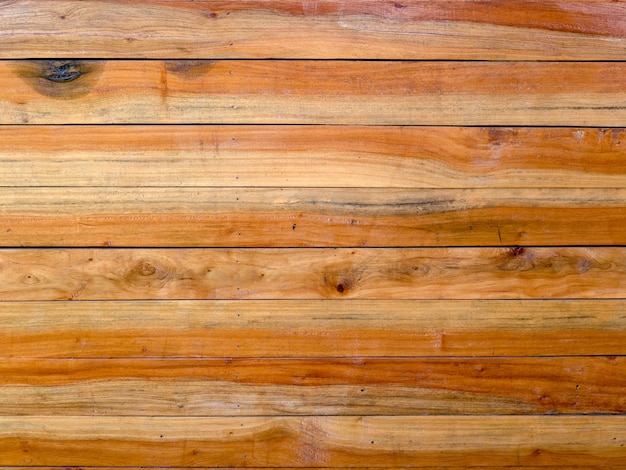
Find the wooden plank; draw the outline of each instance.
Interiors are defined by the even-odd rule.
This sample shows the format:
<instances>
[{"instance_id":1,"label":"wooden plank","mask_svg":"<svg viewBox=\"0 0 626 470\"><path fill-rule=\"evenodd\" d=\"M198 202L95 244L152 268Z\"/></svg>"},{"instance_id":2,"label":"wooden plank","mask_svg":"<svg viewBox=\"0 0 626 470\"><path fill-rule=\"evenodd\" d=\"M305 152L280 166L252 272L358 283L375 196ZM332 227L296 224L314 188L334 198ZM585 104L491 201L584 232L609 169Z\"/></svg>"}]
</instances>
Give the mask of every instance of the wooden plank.
<instances>
[{"instance_id":1,"label":"wooden plank","mask_svg":"<svg viewBox=\"0 0 626 470\"><path fill-rule=\"evenodd\" d=\"M477 189L473 190L352 188L303 189L233 188L158 188L129 189L92 188L0 188L0 246L37 246L254 247L395 246L626 245L626 189Z\"/></svg>"},{"instance_id":2,"label":"wooden plank","mask_svg":"<svg viewBox=\"0 0 626 470\"><path fill-rule=\"evenodd\" d=\"M613 188L626 186L626 134L625 129L550 128L401 127L391 126L72 126L18 126L0 126L0 186L221 186L439 188L485 188L524 187Z\"/></svg>"},{"instance_id":3,"label":"wooden plank","mask_svg":"<svg viewBox=\"0 0 626 470\"><path fill-rule=\"evenodd\" d=\"M471 467L419 467L425 470L516 470L537 470L546 467L535 467L526 465L522 467L518 466L508 466L504 467L500 466L490 467L486 467L482 466L478 467L472 465ZM86 465L82 465L79 467L71 467L65 466L64 468L68 470L79 470L83 468L97 468L103 470L123 470L160 469L164 467L151 467L144 465L140 467L90 467ZM580 470L583 468L586 470L606 470L605 465L586 465L582 467L575 465L559 465L558 470ZM355 470L370 470L374 467L332 467L335 470L348 470L348 468ZM0 467L0 470L28 470L33 468L32 466L26 467L13 466L11 467ZM209 469L209 467L168 467L174 470L182 470ZM256 467L228 467L234 470L261 470L263 468ZM58 467L45 467L39 466L38 469L43 470L59 470ZM384 467L390 470L401 470L406 467ZM611 468L615 468L622 469L626 467L619 465L611 465ZM331 467L316 467L320 470L330 470ZM297 467L280 467L286 470L292 470Z\"/></svg>"},{"instance_id":4,"label":"wooden plank","mask_svg":"<svg viewBox=\"0 0 626 470\"><path fill-rule=\"evenodd\" d=\"M626 250L622 248L511 248L320 249L78 249L5 249L0 251L0 300L85 300L216 299L316 299L320 298L417 299L600 298L623 298L626 294Z\"/></svg>"},{"instance_id":5,"label":"wooden plank","mask_svg":"<svg viewBox=\"0 0 626 470\"><path fill-rule=\"evenodd\" d=\"M366 301L260 301L148 301L112 302L0 302L0 358L191 357L311 357L354 356L513 356L626 355L626 332L623 327L626 316L626 300L453 301L404 301L400 300Z\"/></svg>"},{"instance_id":6,"label":"wooden plank","mask_svg":"<svg viewBox=\"0 0 626 470\"><path fill-rule=\"evenodd\" d=\"M157 1L87 0L77 4L71 0L47 0L44 5L36 0L16 0L3 3L0 23L0 58L38 57L83 57L168 58L172 57L309 58L458 59L517 59L622 60L626 51L625 8L620 3L607 1L559 1L545 0L540 3L515 0L470 2L442 0L408 0L392 3L364 0L347 2L334 0L305 3L287 0L207 1Z\"/></svg>"},{"instance_id":7,"label":"wooden plank","mask_svg":"<svg viewBox=\"0 0 626 470\"><path fill-rule=\"evenodd\" d=\"M105 360L16 360L0 361L0 415L167 416L265 416L288 415L423 415L486 414L511 415L542 414L618 414L626 412L626 358L596 356L568 358L463 358L441 359L407 358L250 359L160 360L139 359Z\"/></svg>"},{"instance_id":8,"label":"wooden plank","mask_svg":"<svg viewBox=\"0 0 626 470\"><path fill-rule=\"evenodd\" d=\"M65 466L90 465L117 466L155 465L166 466L279 466L312 467L362 466L379 467L397 466L416 467L439 465L457 466L562 465L620 465L626 460L626 418L622 416L558 417L456 416L386 417L173 418L67 417L0 417L0 458L5 465L60 465Z\"/></svg>"},{"instance_id":9,"label":"wooden plank","mask_svg":"<svg viewBox=\"0 0 626 470\"><path fill-rule=\"evenodd\" d=\"M144 469L155 470L163 468L161 467L152 467L148 466L134 467L95 467L83 466L77 467L65 466L64 469L69 470L80 470L84 468L89 469L89 468L105 470L135 470ZM442 466L432 467L419 467L425 470L493 470L495 467L475 466L468 467L448 466ZM4 467L0 466L0 470L27 470L31 469L46 470L59 470L58 467L45 467L41 466L35 467L31 466L27 467L14 466L8 467ZM527 466L507 466L505 470L545 470L545 467ZM581 470L583 467L575 465L558 465L557 470ZM349 468L352 470L370 470L374 467L332 467L332 469L339 470L346 470ZM177 470L187 470L200 469L207 470L215 467L168 467ZM584 465L585 470L606 470L606 466ZM261 470L264 468L254 467L228 467L233 470ZM398 467L388 466L384 468L391 470L401 470L406 467ZM624 469L626 467L618 465L612 465L611 469ZM331 467L315 467L320 470L331 470ZM280 468L287 470L292 470L297 467L286 467L284 466Z\"/></svg>"},{"instance_id":10,"label":"wooden plank","mask_svg":"<svg viewBox=\"0 0 626 470\"><path fill-rule=\"evenodd\" d=\"M65 470L80 470L84 468L89 469L89 468L105 470L135 470L144 469L155 470L163 468L161 467L152 467L148 466L134 467L95 467L83 466L77 467L65 466ZM476 466L467 467L449 466L442 466L432 467L419 467L425 470L493 470L494 467ZM45 467L41 466L35 467L31 466L27 467L14 466L8 467L4 467L0 466L0 470L28 470L34 468L40 470L59 470L58 467ZM527 466L507 466L505 470L545 470L545 467ZM581 470L582 466L572 465L559 465L557 470ZM332 467L334 470L346 470L349 468L352 470L370 470L374 467ZM169 467L176 470L187 470L200 469L207 470L215 467ZM584 465L585 470L606 470L606 466ZM234 470L262 470L262 468L256 467L228 467ZM388 466L384 468L391 470L401 470L406 467L398 467ZM624 469L626 467L618 465L612 465L611 469ZM316 467L320 470L331 470L331 467ZM286 467L284 466L280 468L287 470L292 470L297 467Z\"/></svg>"},{"instance_id":11,"label":"wooden plank","mask_svg":"<svg viewBox=\"0 0 626 470\"><path fill-rule=\"evenodd\" d=\"M550 126L622 126L626 119L626 92L621 85L626 81L626 63L616 62L570 63L536 62L421 62L351 61L184 61L95 61L32 60L0 62L0 115L2 124L169 124L238 124L376 124Z\"/></svg>"},{"instance_id":12,"label":"wooden plank","mask_svg":"<svg viewBox=\"0 0 626 470\"><path fill-rule=\"evenodd\" d=\"M626 187L626 133L624 129L554 128L398 127L394 126L52 126L17 126L0 126L0 186L216 186L458 188L551 187L587 188Z\"/></svg>"}]
</instances>

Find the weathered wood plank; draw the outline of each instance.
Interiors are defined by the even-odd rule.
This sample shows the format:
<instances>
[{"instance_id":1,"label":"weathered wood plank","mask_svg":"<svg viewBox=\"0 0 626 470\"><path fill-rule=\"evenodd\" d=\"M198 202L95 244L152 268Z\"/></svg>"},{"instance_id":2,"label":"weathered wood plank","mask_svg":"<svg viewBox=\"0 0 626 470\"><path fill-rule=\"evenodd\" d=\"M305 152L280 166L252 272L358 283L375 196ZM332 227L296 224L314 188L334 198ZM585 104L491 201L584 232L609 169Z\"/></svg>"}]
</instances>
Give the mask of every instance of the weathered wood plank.
<instances>
[{"instance_id":1,"label":"weathered wood plank","mask_svg":"<svg viewBox=\"0 0 626 470\"><path fill-rule=\"evenodd\" d=\"M621 3L607 1L567 1L544 0L540 3L516 0L470 2L442 0L406 0L402 2L381 2L372 0L346 1L332 0L303 3L289 0L207 1L163 1L83 0L78 4L70 0L48 0L43 4L35 0L14 0L0 4L0 58L40 57L83 57L168 58L172 57L307 58L459 59L523 59L622 60L626 51L626 10Z\"/></svg>"},{"instance_id":2,"label":"weathered wood plank","mask_svg":"<svg viewBox=\"0 0 626 470\"><path fill-rule=\"evenodd\" d=\"M626 355L626 300L453 301L360 301L260 301L143 301L119 302L0 302L0 358L192 357L227 357L438 356L544 356L567 355Z\"/></svg>"},{"instance_id":3,"label":"weathered wood plank","mask_svg":"<svg viewBox=\"0 0 626 470\"><path fill-rule=\"evenodd\" d=\"M155 188L132 189L90 188L0 188L0 246L36 246L249 247L396 246L626 245L626 189L441 189L325 188L290 189L246 188Z\"/></svg>"},{"instance_id":4,"label":"weathered wood plank","mask_svg":"<svg viewBox=\"0 0 626 470\"><path fill-rule=\"evenodd\" d=\"M16 360L0 361L0 415L177 416L376 415L420 415L487 414L510 415L541 414L617 414L626 412L626 358L597 357L537 358L370 359L356 358L303 359L107 360Z\"/></svg>"},{"instance_id":5,"label":"weathered wood plank","mask_svg":"<svg viewBox=\"0 0 626 470\"><path fill-rule=\"evenodd\" d=\"M0 61L0 119L3 124L113 124L117 123L154 124L182 123L189 124L377 124L549 126L622 126L626 120L626 63L616 62L570 63L536 62L421 62L349 61L180 61L88 61Z\"/></svg>"},{"instance_id":6,"label":"weathered wood plank","mask_svg":"<svg viewBox=\"0 0 626 470\"><path fill-rule=\"evenodd\" d=\"M0 300L57 300L242 299L316 299L321 298L412 299L604 298L623 298L626 294L626 249L622 248L492 248L304 249L59 249L55 250L7 249L0 251Z\"/></svg>"},{"instance_id":7,"label":"weathered wood plank","mask_svg":"<svg viewBox=\"0 0 626 470\"><path fill-rule=\"evenodd\" d=\"M61 417L34 416L30 417L0 417L0 459L7 465L93 465L230 466L284 466L307 467L325 466L416 467L439 465L457 466L562 465L621 465L626 457L626 417L620 416L562 417L508 416L358 417L199 418Z\"/></svg>"},{"instance_id":8,"label":"weathered wood plank","mask_svg":"<svg viewBox=\"0 0 626 470\"><path fill-rule=\"evenodd\" d=\"M0 186L218 186L478 188L529 187L610 188L626 186L626 134L625 129L553 128L509 128L358 126L18 126L0 126Z\"/></svg>"}]
</instances>

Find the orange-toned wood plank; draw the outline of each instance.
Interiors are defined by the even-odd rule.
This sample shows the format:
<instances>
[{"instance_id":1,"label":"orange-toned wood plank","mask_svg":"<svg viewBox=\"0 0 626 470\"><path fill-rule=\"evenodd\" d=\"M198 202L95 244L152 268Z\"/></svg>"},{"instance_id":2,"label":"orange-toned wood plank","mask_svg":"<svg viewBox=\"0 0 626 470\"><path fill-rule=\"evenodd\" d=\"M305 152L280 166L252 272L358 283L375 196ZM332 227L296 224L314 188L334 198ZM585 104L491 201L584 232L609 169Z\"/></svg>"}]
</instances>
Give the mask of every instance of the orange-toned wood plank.
<instances>
[{"instance_id":1,"label":"orange-toned wood plank","mask_svg":"<svg viewBox=\"0 0 626 470\"><path fill-rule=\"evenodd\" d=\"M247 301L143 301L119 302L0 302L0 357L52 358L143 357L227 357L440 356L518 356L592 355L626 355L626 332L623 327L626 316L626 300L579 300L431 301L401 300L363 301L359 300L331 301Z\"/></svg>"},{"instance_id":2,"label":"orange-toned wood plank","mask_svg":"<svg viewBox=\"0 0 626 470\"><path fill-rule=\"evenodd\" d=\"M478 189L474 190L353 188L302 189L234 188L148 188L138 189L78 188L0 188L0 246L84 246L203 247L409 246L626 245L626 189Z\"/></svg>"},{"instance_id":3,"label":"orange-toned wood plank","mask_svg":"<svg viewBox=\"0 0 626 470\"><path fill-rule=\"evenodd\" d=\"M178 418L62 417L0 417L0 458L5 465L106 465L215 466L267 466L324 467L357 466L384 467L394 466L425 467L436 465L461 466L558 465L621 465L626 457L626 418L622 416L557 417L515 416L328 417L240 418Z\"/></svg>"},{"instance_id":4,"label":"orange-toned wood plank","mask_svg":"<svg viewBox=\"0 0 626 470\"><path fill-rule=\"evenodd\" d=\"M66 470L77 470L93 468L97 468L100 470L138 470L142 469L153 470L162 469L162 467L152 467L148 466L134 467L91 467L87 466L75 467L65 467ZM493 470L494 467L477 466L465 467L438 466L436 467L419 467L425 470ZM545 467L527 466L507 466L505 470L545 470ZM560 465L555 469L562 470L581 470L582 466ZM1 470L28 470L34 467L21 467L19 466L5 467L0 466ZM176 470L209 469L209 467L168 467ZM234 470L262 470L262 468L244 467L228 467ZM605 466L587 466L583 467L587 470L606 470ZM348 467L352 470L372 470L373 467ZM46 467L40 466L36 469L43 470L58 470L58 467ZM406 467L400 467L386 466L387 470L401 470ZM611 465L611 469L624 469L626 467L618 465ZM348 470L344 467L331 467L336 470ZM315 467L321 470L332 470L328 467ZM292 470L297 467L280 467L286 470Z\"/></svg>"},{"instance_id":5,"label":"orange-toned wood plank","mask_svg":"<svg viewBox=\"0 0 626 470\"><path fill-rule=\"evenodd\" d=\"M360 358L180 360L16 360L0 361L0 415L43 415L186 416L370 415L537 414L617 414L626 412L626 358L597 357L541 358L366 359Z\"/></svg>"},{"instance_id":6,"label":"orange-toned wood plank","mask_svg":"<svg viewBox=\"0 0 626 470\"><path fill-rule=\"evenodd\" d=\"M463 59L523 59L622 60L626 51L626 11L621 3L607 1L560 1L546 0L539 2L514 0L496 1L405 0L401 2L381 2L373 0L345 1L337 0L302 2L287 0L211 1L162 1L90 0L77 3L70 0L47 0L43 4L34 0L15 0L1 4L0 28L0 58L36 57L89 57L164 58L177 57L306 58Z\"/></svg>"},{"instance_id":7,"label":"orange-toned wood plank","mask_svg":"<svg viewBox=\"0 0 626 470\"><path fill-rule=\"evenodd\" d=\"M54 250L8 249L0 251L0 300L213 299L308 299L331 298L399 299L600 298L623 298L626 294L626 248L529 248L507 248L289 249L61 249Z\"/></svg>"},{"instance_id":8,"label":"orange-toned wood plank","mask_svg":"<svg viewBox=\"0 0 626 470\"><path fill-rule=\"evenodd\" d=\"M139 469L153 470L162 469L162 467L152 467L148 466L134 467L91 467L87 466L75 467L65 467L66 470L77 470L93 468L97 468L100 470L141 470ZM494 467L477 466L465 467L438 466L436 467L419 467L425 470L493 470ZM545 470L545 467L527 466L507 466L505 470ZM555 469L562 470L581 470L582 467L574 465L560 465ZM1 470L26 470L33 469L33 467L21 467L19 466L5 467L0 466ZM210 467L168 467L174 470L186 470L201 469L208 470ZM587 466L583 467L587 470L606 470L606 466ZM262 470L262 468L244 467L228 467L234 470ZM348 467L352 470L372 470L373 467ZM59 470L58 467L46 467L40 466L36 469L43 470ZM406 467L400 467L386 466L387 470L401 470ZM626 467L618 465L611 465L611 469L624 469ZM336 470L348 470L344 467L331 467ZM332 470L328 467L315 467L321 470ZM286 470L292 470L297 467L280 467Z\"/></svg>"},{"instance_id":9,"label":"orange-toned wood plank","mask_svg":"<svg viewBox=\"0 0 626 470\"><path fill-rule=\"evenodd\" d=\"M626 133L624 129L552 128L508 128L356 126L23 126L0 126L0 186L218 186L463 188L528 187L612 188L626 186Z\"/></svg>"},{"instance_id":10,"label":"orange-toned wood plank","mask_svg":"<svg viewBox=\"0 0 626 470\"><path fill-rule=\"evenodd\" d=\"M618 62L567 63L541 62L410 62L362 61L184 61L88 61L33 60L0 62L0 123L9 124L186 123L221 124L375 124L553 126L621 126L626 120L626 92L621 85L626 81L626 64Z\"/></svg>"},{"instance_id":11,"label":"orange-toned wood plank","mask_svg":"<svg viewBox=\"0 0 626 470\"><path fill-rule=\"evenodd\" d=\"M77 470L93 468L97 468L100 470L138 470L142 469L153 470L161 469L163 467L152 467L148 466L134 467L91 467L87 466L75 467L65 467L66 470ZM425 470L493 470L494 467L477 466L465 467L438 466L436 467L419 467ZM545 470L545 467L527 466L507 466L505 470ZM581 470L582 467L574 465L560 465L555 469L562 470ZM208 470L210 467L168 467L174 470L184 470L201 469ZM28 470L34 467L18 467L20 466L4 467L0 467L3 470ZM605 466L585 465L585 470L606 470ZM234 470L262 470L262 468L244 467L228 467ZM352 470L372 470L373 467L348 467ZM41 466L36 468L40 470L59 470L58 467L45 467ZM401 470L406 467L400 467L386 466L387 470ZM611 469L624 469L626 467L618 465L611 465ZM348 470L344 467L331 467L336 470ZM315 467L321 470L332 470L328 467ZM280 467L286 470L292 470L297 467Z\"/></svg>"}]
</instances>

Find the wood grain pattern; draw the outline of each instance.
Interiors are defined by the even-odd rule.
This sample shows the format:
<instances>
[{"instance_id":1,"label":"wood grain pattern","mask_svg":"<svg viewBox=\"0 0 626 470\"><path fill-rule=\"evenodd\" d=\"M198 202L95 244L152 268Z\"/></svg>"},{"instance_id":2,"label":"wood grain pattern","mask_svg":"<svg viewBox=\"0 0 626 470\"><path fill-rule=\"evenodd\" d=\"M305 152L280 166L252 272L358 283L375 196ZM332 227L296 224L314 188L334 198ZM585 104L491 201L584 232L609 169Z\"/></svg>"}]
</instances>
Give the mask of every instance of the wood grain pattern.
<instances>
[{"instance_id":1,"label":"wood grain pattern","mask_svg":"<svg viewBox=\"0 0 626 470\"><path fill-rule=\"evenodd\" d=\"M469 467L447 466L443 466L431 467L419 467L424 470L466 470L470 468L473 470L493 470L494 467L476 466ZM96 468L104 470L138 470L138 467L125 467L121 466L111 467L96 467L82 466L78 467L67 466L63 467L68 470L79 470L83 468ZM546 467L528 466L507 466L506 470L536 470L543 469ZM581 467L576 465L559 465L557 470L581 470ZM5 467L0 466L1 470L23 470L32 469L32 466L28 467L15 466ZM587 470L606 470L605 466L587 465L583 468ZM210 467L169 467L178 470L207 469ZM228 467L234 470L262 470L258 467ZM375 467L348 467L353 470L371 470ZM51 467L39 466L38 469L43 470L58 470L58 467ZM159 469L163 467L141 466L141 469ZM392 470L400 470L406 467L400 467L388 466L387 469ZM611 468L618 469L624 469L626 467L618 465L612 465ZM292 470L297 467L288 466L284 466L280 468L287 470ZM315 467L321 470L330 470L330 467ZM331 467L340 470L347 470L347 467Z\"/></svg>"},{"instance_id":2,"label":"wood grain pattern","mask_svg":"<svg viewBox=\"0 0 626 470\"><path fill-rule=\"evenodd\" d=\"M7 465L59 465L66 466L89 465L153 465L156 460L166 466L287 466L304 467L327 466L333 467L360 466L380 467L397 466L417 467L439 465L447 466L572 465L621 465L626 457L626 418L622 416L524 417L490 416L374 417L181 418L59 417L34 416L30 417L0 417L0 459Z\"/></svg>"},{"instance_id":3,"label":"wood grain pattern","mask_svg":"<svg viewBox=\"0 0 626 470\"><path fill-rule=\"evenodd\" d=\"M626 410L626 359L613 357L542 358L364 359L358 358L179 360L18 360L0 361L0 415L171 416L184 416L371 415L538 414L620 414Z\"/></svg>"},{"instance_id":4,"label":"wood grain pattern","mask_svg":"<svg viewBox=\"0 0 626 470\"><path fill-rule=\"evenodd\" d=\"M408 299L605 298L624 298L626 286L626 250L622 248L513 248L341 249L137 249L60 249L56 250L8 249L0 251L0 296L1 300L212 299L316 299L321 298Z\"/></svg>"},{"instance_id":5,"label":"wood grain pattern","mask_svg":"<svg viewBox=\"0 0 626 470\"><path fill-rule=\"evenodd\" d=\"M74 61L0 61L0 124L292 124L452 125L557 126L622 126L626 119L626 93L622 86L626 79L626 64L619 62L567 63L543 62L494 62L278 61L184 61Z\"/></svg>"},{"instance_id":6,"label":"wood grain pattern","mask_svg":"<svg viewBox=\"0 0 626 470\"><path fill-rule=\"evenodd\" d=\"M493 470L493 466L489 467L481 466L464 467L452 466L441 466L433 467L419 467L424 470L468 470L469 467L472 470ZM125 467L121 466L111 467L96 467L82 466L78 467L67 466L63 467L68 470L79 470L83 468L96 468L104 470L138 470L139 467ZM545 469L545 467L515 465L506 467L507 470L536 470ZM581 466L573 465L559 465L557 470L581 470ZM26 467L17 466L5 467L0 466L1 470L23 470L32 469L32 466ZM585 470L606 470L606 467L602 465L585 465ZM178 470L207 469L210 467L169 467ZM234 470L262 470L258 467L228 467ZM347 467L354 470L371 470L376 467ZM58 470L58 467L51 467L39 466L38 469L43 470ZM159 469L163 467L141 466L141 469ZM400 470L406 467L400 467L388 466L387 469L392 470ZM626 467L619 465L612 465L611 468L616 469L624 469ZM298 467L284 466L280 468L287 470L292 470ZM321 470L330 470L330 467L315 467ZM347 470L346 467L331 467L340 470Z\"/></svg>"},{"instance_id":7,"label":"wood grain pattern","mask_svg":"<svg viewBox=\"0 0 626 470\"><path fill-rule=\"evenodd\" d=\"M34 0L14 0L1 3L0 28L0 58L51 57L199 58L350 58L417 59L513 59L622 60L626 51L626 11L621 3L607 1L559 1L545 0L540 3L516 0L468 2L444 0L406 0L402 2L354 1L329 0L303 3L289 0L205 1L158 1L90 0L77 3L70 0L47 0L44 5Z\"/></svg>"},{"instance_id":8,"label":"wood grain pattern","mask_svg":"<svg viewBox=\"0 0 626 470\"><path fill-rule=\"evenodd\" d=\"M0 188L0 245L9 246L224 247L420 246L601 245L626 245L626 189L564 189L416 190L375 188L361 189L328 188L321 193L319 189L197 188L90 189L82 188Z\"/></svg>"},{"instance_id":9,"label":"wood grain pattern","mask_svg":"<svg viewBox=\"0 0 626 470\"><path fill-rule=\"evenodd\" d=\"M342 301L152 301L112 302L0 302L0 358L109 358L140 357L152 358L201 357L354 357L389 356L539 356L626 355L626 332L623 327L626 316L626 302L622 300L509 300L501 301L357 300Z\"/></svg>"},{"instance_id":10,"label":"wood grain pattern","mask_svg":"<svg viewBox=\"0 0 626 470\"><path fill-rule=\"evenodd\" d=\"M620 128L510 128L358 126L26 126L0 126L0 186L87 186L180 187L184 186L283 187L476 188L541 188L545 187L596 188L626 187L626 139L626 132Z\"/></svg>"}]
</instances>

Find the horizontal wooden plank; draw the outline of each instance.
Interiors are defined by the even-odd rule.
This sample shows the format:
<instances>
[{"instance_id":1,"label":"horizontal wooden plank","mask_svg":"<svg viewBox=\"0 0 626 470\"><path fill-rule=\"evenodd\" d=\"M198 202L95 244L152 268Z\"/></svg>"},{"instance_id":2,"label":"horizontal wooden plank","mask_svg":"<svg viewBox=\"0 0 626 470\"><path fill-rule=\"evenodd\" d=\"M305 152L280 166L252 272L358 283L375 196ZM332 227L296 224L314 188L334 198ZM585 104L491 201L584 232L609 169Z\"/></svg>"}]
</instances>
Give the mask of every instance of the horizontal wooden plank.
<instances>
[{"instance_id":1,"label":"horizontal wooden plank","mask_svg":"<svg viewBox=\"0 0 626 470\"><path fill-rule=\"evenodd\" d=\"M621 146L625 136L625 129L553 128L512 128L356 126L27 126L0 126L0 186L224 186L462 188L547 187L598 188L626 186L626 146Z\"/></svg>"},{"instance_id":2,"label":"horizontal wooden plank","mask_svg":"<svg viewBox=\"0 0 626 470\"><path fill-rule=\"evenodd\" d=\"M209 1L160 1L84 0L77 4L71 0L47 0L43 6L36 0L16 0L2 3L0 26L0 58L39 57L86 57L167 58L172 57L313 58L476 59L523 59L622 60L626 51L626 11L621 3L607 1L559 1L545 0L540 3L516 0L471 2L440 0L405 0L401 2L383 2L364 0L348 2L332 0L305 3L287 0Z\"/></svg>"},{"instance_id":3,"label":"horizontal wooden plank","mask_svg":"<svg viewBox=\"0 0 626 470\"><path fill-rule=\"evenodd\" d=\"M517 470L537 470L546 467L536 467L526 465L522 467L516 465L503 467L501 466L487 467L482 466L478 467L473 465L470 467L419 467L425 470ZM90 467L86 465L82 465L78 467L64 466L63 468L67 470L79 470L85 468L95 468L103 470L123 470L160 469L164 467L151 467L144 465L140 467ZM580 470L583 468L586 470L606 470L605 465L586 465L582 466L574 465L558 465L559 470ZM26 470L34 468L41 470L61 470L57 467L45 467L41 466L35 467L30 466L28 467L12 466L10 467L0 467L0 470ZM348 468L355 470L370 470L374 467L332 467L334 470L348 470ZM168 467L174 470L213 469L213 467ZM263 468L256 467L228 467L234 470L261 470ZM406 467L384 467L390 470L401 470ZM626 466L616 465L611 465L611 468L616 468L621 469L626 468ZM286 470L292 470L298 467L280 467ZM331 467L317 467L320 470L330 470Z\"/></svg>"},{"instance_id":4,"label":"horizontal wooden plank","mask_svg":"<svg viewBox=\"0 0 626 470\"><path fill-rule=\"evenodd\" d=\"M5 465L107 465L216 466L279 466L312 467L362 466L379 467L397 466L416 467L439 465L490 466L531 465L602 465L622 464L626 458L626 416L565 417L447 416L425 417L310 417L250 418L168 418L60 417L34 416L30 417L0 417L0 458Z\"/></svg>"},{"instance_id":5,"label":"horizontal wooden plank","mask_svg":"<svg viewBox=\"0 0 626 470\"><path fill-rule=\"evenodd\" d=\"M484 188L527 187L612 188L626 186L626 133L622 128L511 128L355 126L27 126L0 126L0 186L239 186L310 187Z\"/></svg>"},{"instance_id":6,"label":"horizontal wooden plank","mask_svg":"<svg viewBox=\"0 0 626 470\"><path fill-rule=\"evenodd\" d=\"M38 246L247 247L395 246L626 245L626 189L438 189L328 188L324 189L214 188L94 188L0 188L0 246Z\"/></svg>"},{"instance_id":7,"label":"horizontal wooden plank","mask_svg":"<svg viewBox=\"0 0 626 470\"><path fill-rule=\"evenodd\" d=\"M546 467L522 466L508 466L504 467L500 466L491 467L477 466L472 465L471 467L419 467L425 470L516 470L537 470ZM151 467L144 465L140 467L90 467L86 465L82 465L78 467L64 466L63 468L67 470L79 470L85 468L95 468L103 470L123 470L160 469L164 467ZM558 465L559 470L580 470L583 468L586 470L606 470L605 465L586 465L582 466L574 465ZM35 467L30 466L28 467L12 466L10 467L0 467L0 470L28 470L34 468L41 470L61 470L57 467L45 467L41 466ZM332 467L334 470L348 470L348 468L354 470L370 470L374 467ZM168 467L174 470L213 469L213 467ZM228 467L234 470L261 470L263 468L256 467ZM384 467L390 470L401 470L406 467ZM611 465L611 468L615 468L622 469L626 467L619 465ZM330 470L331 467L317 467L320 470ZM286 470L292 470L297 467L280 467Z\"/></svg>"},{"instance_id":8,"label":"horizontal wooden plank","mask_svg":"<svg viewBox=\"0 0 626 470\"><path fill-rule=\"evenodd\" d=\"M0 416L18 415L216 416L331 415L420 415L487 414L510 415L537 414L617 414L626 412L626 358L596 357L542 358L365 359L361 358L301 359L110 360L44 360L40 359L0 361Z\"/></svg>"},{"instance_id":9,"label":"horizontal wooden plank","mask_svg":"<svg viewBox=\"0 0 626 470\"><path fill-rule=\"evenodd\" d=\"M153 301L105 302L0 302L0 357L47 358L148 357L227 357L438 356L539 356L570 355L626 355L626 332L623 327L626 316L626 300L581 300L429 301L401 300L363 301L359 300L277 301L241 301Z\"/></svg>"},{"instance_id":10,"label":"horizontal wooden plank","mask_svg":"<svg viewBox=\"0 0 626 470\"><path fill-rule=\"evenodd\" d=\"M521 467L517 465L504 467L500 466L491 467L477 466L472 465L471 467L419 467L425 470L521 470L537 470L545 467L526 466ZM97 468L103 470L123 470L160 469L164 467L151 467L144 465L140 467L90 467L86 465L82 465L79 467L72 467L64 466L63 468L67 470L79 470L83 468ZM582 466L574 465L559 465L558 470L580 470L583 468L586 470L606 470L605 465L586 465ZM0 467L1 470L26 470L34 468L41 470L61 470L57 467L44 467L40 466L36 467L28 466L30 467L11 466L13 467ZM334 470L348 470L348 468L355 470L370 470L374 467L332 467ZM173 470L212 469L214 467L167 467ZM256 467L228 467L234 470L262 470L262 468ZM390 470L400 470L406 467L384 467ZM621 465L611 465L611 468L622 469L626 467ZM280 467L286 470L292 470L298 467ZM330 470L331 467L317 467L320 470Z\"/></svg>"},{"instance_id":11,"label":"horizontal wooden plank","mask_svg":"<svg viewBox=\"0 0 626 470\"><path fill-rule=\"evenodd\" d=\"M0 124L108 124L123 123L146 124L376 124L550 126L622 126L626 119L626 92L621 85L626 81L626 64L620 62L567 63L539 62L411 62L365 61L262 61L255 60L193 61L103 61L32 60L0 62Z\"/></svg>"},{"instance_id":12,"label":"horizontal wooden plank","mask_svg":"<svg viewBox=\"0 0 626 470\"><path fill-rule=\"evenodd\" d=\"M215 299L306 299L329 298L404 299L608 298L626 297L626 248L507 248L323 249L49 249L5 249L0 251L0 300L86 300Z\"/></svg>"}]
</instances>

